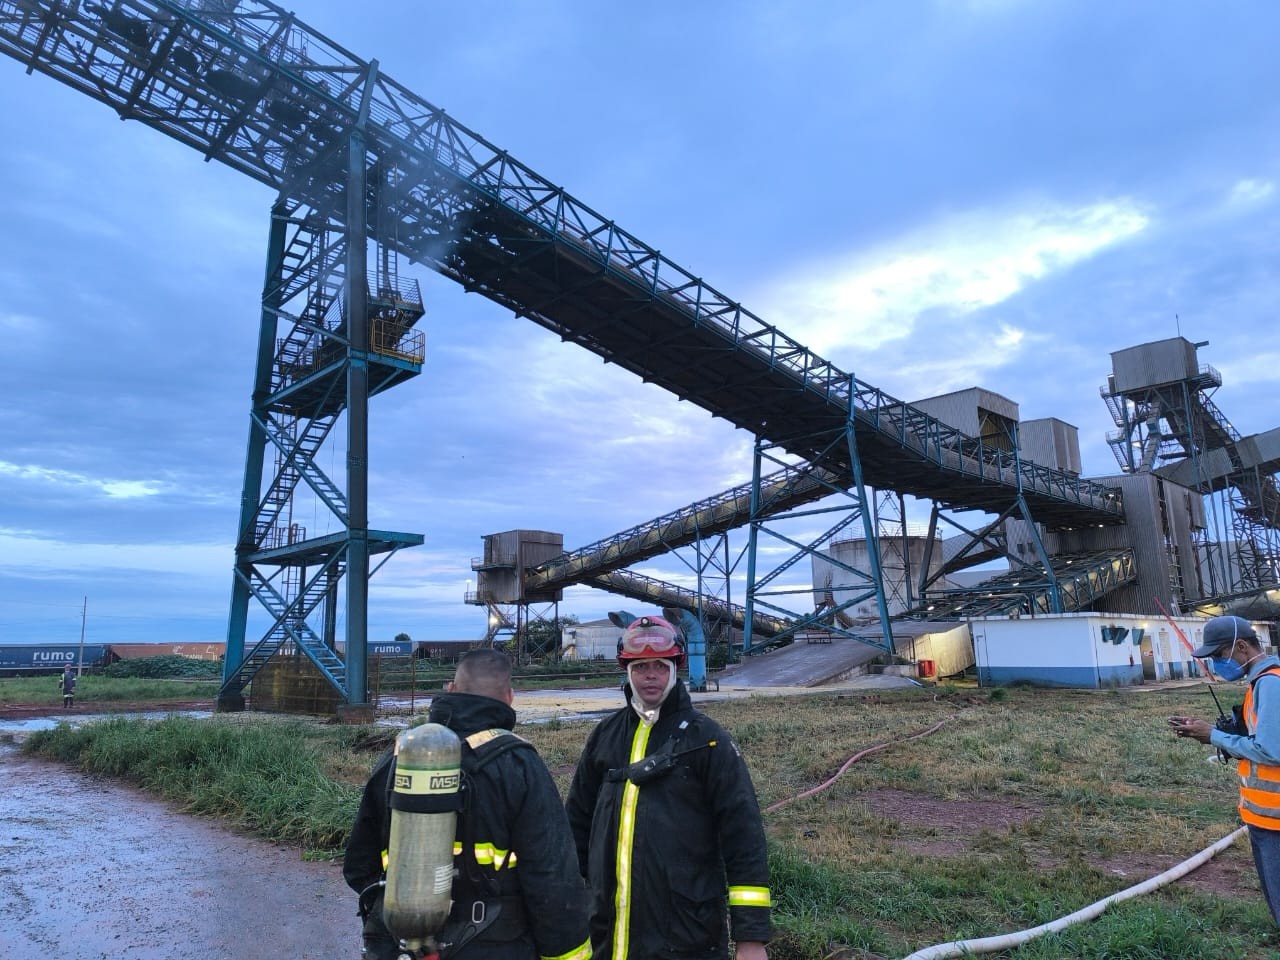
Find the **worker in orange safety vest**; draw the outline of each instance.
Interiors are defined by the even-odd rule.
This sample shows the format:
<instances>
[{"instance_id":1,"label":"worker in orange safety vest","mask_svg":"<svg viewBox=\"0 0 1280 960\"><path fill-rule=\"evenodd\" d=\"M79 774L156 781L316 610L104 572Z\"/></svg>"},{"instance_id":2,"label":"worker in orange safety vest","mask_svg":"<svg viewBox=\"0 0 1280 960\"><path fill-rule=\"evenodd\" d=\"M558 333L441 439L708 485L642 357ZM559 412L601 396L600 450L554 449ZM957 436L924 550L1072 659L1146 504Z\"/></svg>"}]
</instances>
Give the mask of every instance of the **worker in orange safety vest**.
<instances>
[{"instance_id":1,"label":"worker in orange safety vest","mask_svg":"<svg viewBox=\"0 0 1280 960\"><path fill-rule=\"evenodd\" d=\"M1198 658L1208 657L1214 673L1226 682L1248 678L1243 709L1243 729L1230 730L1193 717L1175 716L1167 720L1177 735L1215 746L1226 755L1236 759L1240 782L1239 813L1248 830L1260 885L1274 919L1280 925L1280 658L1265 653L1251 622L1237 616L1219 616L1208 621L1203 629L1202 644L1192 654Z\"/></svg>"}]
</instances>

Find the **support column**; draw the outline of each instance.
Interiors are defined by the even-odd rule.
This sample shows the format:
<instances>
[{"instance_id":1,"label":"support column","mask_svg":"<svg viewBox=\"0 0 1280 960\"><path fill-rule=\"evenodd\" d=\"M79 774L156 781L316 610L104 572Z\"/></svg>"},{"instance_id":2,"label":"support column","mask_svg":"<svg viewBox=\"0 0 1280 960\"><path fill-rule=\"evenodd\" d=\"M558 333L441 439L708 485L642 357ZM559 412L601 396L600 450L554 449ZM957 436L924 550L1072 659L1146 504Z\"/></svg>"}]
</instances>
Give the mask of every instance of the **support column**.
<instances>
[{"instance_id":1,"label":"support column","mask_svg":"<svg viewBox=\"0 0 1280 960\"><path fill-rule=\"evenodd\" d=\"M350 136L347 184L345 290L349 339L347 371L347 576L346 632L347 708L359 708L368 706L367 651L367 611L369 568L368 529L368 312L367 308L368 234L366 199L366 150L364 134L359 128Z\"/></svg>"},{"instance_id":2,"label":"support column","mask_svg":"<svg viewBox=\"0 0 1280 960\"><path fill-rule=\"evenodd\" d=\"M266 418L266 407L271 391L276 335L277 312L281 304L284 256L288 213L284 199L278 199L273 206L269 237L248 438L235 551L236 557L224 655L223 682L229 682L244 661L252 566L246 558L257 549L255 523L262 494L262 479L267 438L259 423ZM246 701L241 693L218 697L217 708L221 713L243 710Z\"/></svg>"},{"instance_id":3,"label":"support column","mask_svg":"<svg viewBox=\"0 0 1280 960\"><path fill-rule=\"evenodd\" d=\"M856 439L855 420L855 409L852 399L856 394L856 382L851 374L850 379L850 401L846 429L846 439L854 483L855 498L859 504L867 546L869 573L874 588L877 607L882 633L884 650L892 655L894 651L891 623L887 606L883 574L880 558L878 535L868 500Z\"/></svg>"}]
</instances>

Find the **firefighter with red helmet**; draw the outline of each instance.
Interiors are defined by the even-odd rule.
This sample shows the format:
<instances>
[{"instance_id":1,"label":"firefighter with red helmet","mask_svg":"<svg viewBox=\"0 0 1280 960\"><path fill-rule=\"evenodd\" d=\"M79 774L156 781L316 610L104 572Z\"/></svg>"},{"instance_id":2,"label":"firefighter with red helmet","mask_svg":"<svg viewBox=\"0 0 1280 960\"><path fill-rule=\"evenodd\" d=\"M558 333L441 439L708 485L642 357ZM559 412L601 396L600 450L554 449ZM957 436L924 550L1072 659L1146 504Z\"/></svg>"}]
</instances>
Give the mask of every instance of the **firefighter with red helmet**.
<instances>
[{"instance_id":1,"label":"firefighter with red helmet","mask_svg":"<svg viewBox=\"0 0 1280 960\"><path fill-rule=\"evenodd\" d=\"M685 661L684 641L676 627L659 617L642 617L629 624L618 642L618 661L628 676L623 689L627 704L601 722L588 738L569 792L567 808L581 866L590 887L593 960L655 960L659 958L727 959L730 936L735 941L738 960L766 960L765 944L771 933L766 841L753 783L737 747L719 723L695 709L678 671Z\"/></svg>"}]
</instances>

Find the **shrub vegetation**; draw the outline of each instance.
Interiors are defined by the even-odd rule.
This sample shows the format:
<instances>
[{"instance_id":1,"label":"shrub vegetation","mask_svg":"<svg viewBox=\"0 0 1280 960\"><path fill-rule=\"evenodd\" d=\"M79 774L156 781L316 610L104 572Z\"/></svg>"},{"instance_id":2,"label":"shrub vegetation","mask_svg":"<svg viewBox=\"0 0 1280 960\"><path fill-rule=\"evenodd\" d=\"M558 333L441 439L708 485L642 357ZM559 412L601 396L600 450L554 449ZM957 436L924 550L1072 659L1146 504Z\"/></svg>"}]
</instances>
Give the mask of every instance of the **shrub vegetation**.
<instances>
[{"instance_id":1,"label":"shrub vegetation","mask_svg":"<svg viewBox=\"0 0 1280 960\"><path fill-rule=\"evenodd\" d=\"M177 655L156 656L122 660L110 664L101 671L102 676L117 678L190 679L220 680L224 663L220 660L203 660Z\"/></svg>"},{"instance_id":2,"label":"shrub vegetation","mask_svg":"<svg viewBox=\"0 0 1280 960\"><path fill-rule=\"evenodd\" d=\"M728 700L703 705L734 734L752 770L762 808L784 804L764 816L770 842L777 937L769 949L773 960L848 960L903 956L931 943L1016 931L1063 916L1176 865L1238 826L1233 769L1207 761L1210 750L1168 734L1163 718L1172 713L1210 714L1212 704L1203 688L1110 692L1015 689L991 693L945 688L888 694ZM25 749L73 763L88 771L128 778L196 813L219 816L274 840L300 843L314 856L333 855L342 847L367 772L392 734L384 728L361 728L239 715L208 720L114 721L32 734ZM1242 960L1280 955L1280 940L1258 889L1247 844L1239 841L1195 875L1110 909L1102 917L1001 955L1022 960L1068 957L1149 960ZM590 727L586 721L522 726L521 732L537 745L563 792ZM804 800L791 798L830 779L852 754L882 742L893 745L854 764L827 788ZM942 722L937 732L911 741L905 736Z\"/></svg>"}]
</instances>

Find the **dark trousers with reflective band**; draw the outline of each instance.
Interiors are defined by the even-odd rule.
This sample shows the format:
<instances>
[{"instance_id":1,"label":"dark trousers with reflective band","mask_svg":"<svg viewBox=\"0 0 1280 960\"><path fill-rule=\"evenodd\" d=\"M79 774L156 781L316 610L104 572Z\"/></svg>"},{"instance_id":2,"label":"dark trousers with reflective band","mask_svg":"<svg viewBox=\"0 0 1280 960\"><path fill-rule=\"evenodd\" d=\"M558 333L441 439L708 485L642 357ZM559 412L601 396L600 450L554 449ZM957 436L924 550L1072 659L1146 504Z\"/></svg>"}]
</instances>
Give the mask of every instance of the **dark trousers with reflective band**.
<instances>
[{"instance_id":1,"label":"dark trousers with reflective band","mask_svg":"<svg viewBox=\"0 0 1280 960\"><path fill-rule=\"evenodd\" d=\"M1248 829L1252 850L1261 888L1276 924L1280 925L1280 832L1249 825Z\"/></svg>"}]
</instances>

